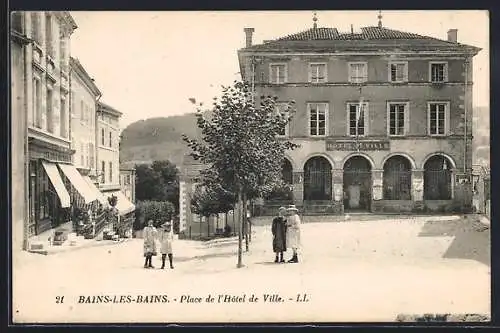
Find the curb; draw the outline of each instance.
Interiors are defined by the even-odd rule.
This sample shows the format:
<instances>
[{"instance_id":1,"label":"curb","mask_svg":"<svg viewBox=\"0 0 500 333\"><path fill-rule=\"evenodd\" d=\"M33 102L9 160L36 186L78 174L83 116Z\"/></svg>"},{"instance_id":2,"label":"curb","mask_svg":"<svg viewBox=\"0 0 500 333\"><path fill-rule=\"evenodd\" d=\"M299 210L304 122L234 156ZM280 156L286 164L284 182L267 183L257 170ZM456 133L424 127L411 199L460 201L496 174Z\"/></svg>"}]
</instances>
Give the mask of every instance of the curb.
<instances>
[{"instance_id":1,"label":"curb","mask_svg":"<svg viewBox=\"0 0 500 333\"><path fill-rule=\"evenodd\" d=\"M71 252L79 250L84 249L109 245L118 245L126 242L130 240L128 237L127 239L123 239L118 241L110 241L109 243L105 241L95 241L85 245L73 247L69 246L67 248L55 250L38 250L40 251L34 250L29 250L25 252L36 254L45 255L53 255L55 254Z\"/></svg>"}]
</instances>

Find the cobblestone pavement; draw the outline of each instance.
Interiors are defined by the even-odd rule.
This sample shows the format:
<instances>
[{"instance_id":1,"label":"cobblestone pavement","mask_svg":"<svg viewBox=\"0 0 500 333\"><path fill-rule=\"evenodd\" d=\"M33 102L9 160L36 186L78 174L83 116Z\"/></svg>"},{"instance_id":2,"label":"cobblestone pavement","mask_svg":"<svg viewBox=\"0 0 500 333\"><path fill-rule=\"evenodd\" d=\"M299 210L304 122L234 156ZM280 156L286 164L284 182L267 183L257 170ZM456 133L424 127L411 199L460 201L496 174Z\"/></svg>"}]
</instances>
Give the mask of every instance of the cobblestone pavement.
<instances>
[{"instance_id":1,"label":"cobblestone pavement","mask_svg":"<svg viewBox=\"0 0 500 333\"><path fill-rule=\"evenodd\" d=\"M342 321L394 321L399 314L450 313L469 313L490 315L489 229L482 228L475 222L458 217L435 217L428 216L409 219L389 219L357 222L354 217L344 223L317 223L310 221L302 226L302 246L299 264L273 264L270 226L255 226L249 252L243 253L244 268L236 269L237 239L233 238L202 242L179 240L174 244L174 270L160 270L160 257L155 257L153 263L157 269L143 269L142 240L134 239L117 245L103 246L48 256L24 253L15 256L14 286L14 312L20 320L52 322L199 322ZM139 295L167 295L169 303L77 303L83 298L98 296L129 296L136 301ZM218 303L218 294L245 297L245 302ZM284 302L263 302L263 294L279 294ZM210 295L215 297L214 303L208 304L205 299ZM252 294L260 298L257 302L248 302ZM56 304L56 296L64 297L63 303Z\"/></svg>"}]
</instances>

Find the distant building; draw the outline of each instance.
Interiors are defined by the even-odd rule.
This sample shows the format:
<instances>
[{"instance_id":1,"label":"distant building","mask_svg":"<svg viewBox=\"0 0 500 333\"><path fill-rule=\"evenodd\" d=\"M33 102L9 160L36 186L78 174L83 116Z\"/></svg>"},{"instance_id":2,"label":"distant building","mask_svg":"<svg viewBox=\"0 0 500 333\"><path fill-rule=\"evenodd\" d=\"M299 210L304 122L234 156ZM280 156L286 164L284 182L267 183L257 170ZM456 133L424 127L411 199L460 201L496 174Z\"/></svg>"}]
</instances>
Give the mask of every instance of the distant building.
<instances>
[{"instance_id":1,"label":"distant building","mask_svg":"<svg viewBox=\"0 0 500 333\"><path fill-rule=\"evenodd\" d=\"M99 101L97 105L96 123L97 125L97 154L99 189L103 194L109 197L114 196L118 198L116 207L121 215L129 217L129 215L135 211L135 206L126 196L121 190L120 175L120 168L119 147L120 133L119 120L122 113L114 108L104 103Z\"/></svg>"},{"instance_id":2,"label":"distant building","mask_svg":"<svg viewBox=\"0 0 500 333\"><path fill-rule=\"evenodd\" d=\"M130 202L135 203L135 186L136 180L135 167L133 167L122 164L120 167L120 185L122 193L127 197Z\"/></svg>"},{"instance_id":3,"label":"distant building","mask_svg":"<svg viewBox=\"0 0 500 333\"><path fill-rule=\"evenodd\" d=\"M356 211L386 212L393 211L446 211L470 209L472 204L470 177L472 168L472 59L481 49L459 43L456 29L449 30L447 41L383 27L380 20L378 26L362 27L360 33L339 31L335 28L317 27L316 18L312 28L257 45L252 44L253 28L245 28L246 47L237 51L243 79L255 88L255 100L258 105L261 96L273 95L278 97L280 111L282 104L294 100L296 111L290 124L282 132L282 136L300 145L298 149L287 152L283 167L283 177L292 185L295 202L305 212L317 214Z\"/></svg>"}]
</instances>

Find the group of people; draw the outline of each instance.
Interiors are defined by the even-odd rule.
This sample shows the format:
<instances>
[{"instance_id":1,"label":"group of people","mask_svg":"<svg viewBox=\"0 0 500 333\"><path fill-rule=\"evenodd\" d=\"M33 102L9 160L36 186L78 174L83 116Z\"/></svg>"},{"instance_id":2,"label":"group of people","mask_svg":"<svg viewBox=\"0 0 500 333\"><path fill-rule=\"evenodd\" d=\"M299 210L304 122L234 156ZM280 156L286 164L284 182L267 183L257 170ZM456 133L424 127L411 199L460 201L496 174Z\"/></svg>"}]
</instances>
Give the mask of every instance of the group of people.
<instances>
[{"instance_id":1,"label":"group of people","mask_svg":"<svg viewBox=\"0 0 500 333\"><path fill-rule=\"evenodd\" d=\"M165 268L166 259L168 255L168 257L171 270L174 268L173 263L173 254L172 245L174 237L173 236L172 222L170 221L165 223L161 225L159 232L154 226L152 220L149 220L147 226L143 229L144 251L144 255L145 259L144 268L155 268L152 264L152 257L157 255L157 250L156 243L158 239L160 245L160 249L162 264L161 269Z\"/></svg>"},{"instance_id":2,"label":"group of people","mask_svg":"<svg viewBox=\"0 0 500 333\"><path fill-rule=\"evenodd\" d=\"M292 258L287 261L290 263L299 263L298 254L298 250L300 246L300 228L301 222L298 214L298 210L295 205L291 205L287 208L281 206L278 211L278 216L274 218L272 224L273 246L273 252L276 254L274 263L284 263L285 261L283 255L287 250L288 247L292 249L293 253Z\"/></svg>"},{"instance_id":3,"label":"group of people","mask_svg":"<svg viewBox=\"0 0 500 333\"><path fill-rule=\"evenodd\" d=\"M292 263L299 263L298 252L300 245L300 228L301 222L298 214L298 210L293 204L288 207L280 207L278 211L278 216L274 218L272 222L273 250L276 255L274 263L282 263L286 262L283 256L287 249L291 248L293 252L292 257L287 262ZM145 261L144 268L154 268L152 261L152 257L157 255L157 241L159 241L162 264L161 269L165 269L167 255L169 260L170 268L173 269L173 253L172 244L174 239L172 225L171 221L162 224L158 231L153 224L153 220L149 220L146 227L143 230L144 252Z\"/></svg>"}]
</instances>

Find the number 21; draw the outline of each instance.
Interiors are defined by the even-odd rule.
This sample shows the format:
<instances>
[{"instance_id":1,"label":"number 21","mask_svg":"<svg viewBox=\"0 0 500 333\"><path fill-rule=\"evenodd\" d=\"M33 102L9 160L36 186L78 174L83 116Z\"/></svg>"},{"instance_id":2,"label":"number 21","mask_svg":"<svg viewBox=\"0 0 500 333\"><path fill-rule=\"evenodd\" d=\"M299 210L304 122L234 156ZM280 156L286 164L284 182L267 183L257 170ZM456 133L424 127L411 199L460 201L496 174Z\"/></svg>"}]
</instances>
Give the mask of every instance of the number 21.
<instances>
[{"instance_id":1,"label":"number 21","mask_svg":"<svg viewBox=\"0 0 500 333\"><path fill-rule=\"evenodd\" d=\"M56 296L56 304L60 304L63 303L64 299L64 296Z\"/></svg>"}]
</instances>

